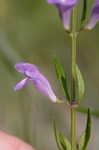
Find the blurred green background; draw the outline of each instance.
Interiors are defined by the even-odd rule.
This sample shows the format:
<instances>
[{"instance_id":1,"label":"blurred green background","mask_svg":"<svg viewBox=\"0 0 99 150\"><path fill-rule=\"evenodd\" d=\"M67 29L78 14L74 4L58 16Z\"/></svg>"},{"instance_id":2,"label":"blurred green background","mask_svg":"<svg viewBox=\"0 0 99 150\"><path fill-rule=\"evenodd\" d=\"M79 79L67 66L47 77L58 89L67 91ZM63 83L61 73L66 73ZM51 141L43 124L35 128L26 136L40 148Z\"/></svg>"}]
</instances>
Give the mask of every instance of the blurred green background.
<instances>
[{"instance_id":1,"label":"blurred green background","mask_svg":"<svg viewBox=\"0 0 99 150\"><path fill-rule=\"evenodd\" d=\"M70 75L71 55L71 41L69 37L65 34L61 24L55 8L47 4L46 0L0 0L0 129L4 130L23 139L34 146L38 150L57 150L57 148L54 137L53 133L52 122L53 119L56 119L57 125L61 131L69 138L70 123L69 116L69 110L64 105L60 105L52 104L49 99L41 94L30 84L28 87L17 92L13 91L13 86L23 78L14 68L16 62L24 61L36 64L39 68L50 81L57 96L63 99L63 92L60 88L55 75L54 67L52 63L52 56L56 55L60 57L60 59L69 75ZM86 85L86 90L85 101L82 102L82 105L91 107L98 110L99 104L99 25L91 32L87 32L81 33L79 38L78 51L78 61L80 69L83 73ZM99 121L98 117L93 117L93 133L92 144L90 147L90 149L99 147L98 139L99 137ZM78 118L79 127L78 128L78 136L84 128L85 124L85 115L79 113Z\"/></svg>"}]
</instances>

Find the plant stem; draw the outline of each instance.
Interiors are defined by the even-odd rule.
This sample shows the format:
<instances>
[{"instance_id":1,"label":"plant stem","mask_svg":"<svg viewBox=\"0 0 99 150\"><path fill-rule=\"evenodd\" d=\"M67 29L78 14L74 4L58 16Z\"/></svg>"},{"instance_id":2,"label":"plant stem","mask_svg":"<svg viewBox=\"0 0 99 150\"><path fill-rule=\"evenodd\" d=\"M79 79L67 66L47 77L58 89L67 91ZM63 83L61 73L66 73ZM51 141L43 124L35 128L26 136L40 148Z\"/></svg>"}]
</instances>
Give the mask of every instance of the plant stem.
<instances>
[{"instance_id":1,"label":"plant stem","mask_svg":"<svg viewBox=\"0 0 99 150\"><path fill-rule=\"evenodd\" d=\"M76 110L75 112L74 108L71 108L71 150L76 150Z\"/></svg>"},{"instance_id":2,"label":"plant stem","mask_svg":"<svg viewBox=\"0 0 99 150\"><path fill-rule=\"evenodd\" d=\"M71 101L74 102L76 101L76 57L77 43L77 39L76 24L77 14L77 10L76 9L78 8L74 8L73 10L72 23L72 31L71 35L72 41L72 67L71 82Z\"/></svg>"},{"instance_id":3,"label":"plant stem","mask_svg":"<svg viewBox=\"0 0 99 150\"><path fill-rule=\"evenodd\" d=\"M71 105L73 106L74 103L75 105L76 99L76 58L77 42L77 33L76 29L77 25L77 7L75 7L74 9L73 7L72 22L72 31L71 35L72 39L72 68L71 72L72 70L71 77ZM76 121L77 123L76 116L77 118L76 114L77 115L75 110L72 106L70 112L71 110L71 150L76 150L76 127L77 129Z\"/></svg>"}]
</instances>

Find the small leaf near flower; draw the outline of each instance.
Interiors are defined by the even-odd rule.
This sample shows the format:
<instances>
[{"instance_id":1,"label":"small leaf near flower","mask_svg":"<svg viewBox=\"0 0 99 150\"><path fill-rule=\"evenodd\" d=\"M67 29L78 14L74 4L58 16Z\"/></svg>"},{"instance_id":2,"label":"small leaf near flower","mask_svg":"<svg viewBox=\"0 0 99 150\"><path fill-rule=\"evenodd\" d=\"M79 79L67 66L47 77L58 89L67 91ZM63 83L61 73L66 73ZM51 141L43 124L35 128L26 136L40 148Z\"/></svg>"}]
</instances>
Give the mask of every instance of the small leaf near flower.
<instances>
[{"instance_id":1,"label":"small leaf near flower","mask_svg":"<svg viewBox=\"0 0 99 150\"><path fill-rule=\"evenodd\" d=\"M59 81L61 86L64 90L65 95L68 101L70 101L70 97L68 88L66 75L64 71L63 67L60 63L58 58L56 57L54 57L53 61L55 68L57 77Z\"/></svg>"},{"instance_id":2,"label":"small leaf near flower","mask_svg":"<svg viewBox=\"0 0 99 150\"><path fill-rule=\"evenodd\" d=\"M85 86L83 77L77 65L76 66L76 71L77 85L77 100L79 103L82 99L84 95L85 91Z\"/></svg>"}]
</instances>

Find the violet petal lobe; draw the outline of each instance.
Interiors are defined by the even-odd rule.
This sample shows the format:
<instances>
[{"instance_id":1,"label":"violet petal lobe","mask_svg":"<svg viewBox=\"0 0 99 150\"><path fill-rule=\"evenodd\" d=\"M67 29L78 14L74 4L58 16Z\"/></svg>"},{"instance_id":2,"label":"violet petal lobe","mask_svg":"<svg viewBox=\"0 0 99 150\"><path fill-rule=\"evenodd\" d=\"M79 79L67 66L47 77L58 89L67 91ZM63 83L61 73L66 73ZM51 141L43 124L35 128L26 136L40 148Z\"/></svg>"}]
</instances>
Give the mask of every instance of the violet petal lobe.
<instances>
[{"instance_id":1,"label":"violet petal lobe","mask_svg":"<svg viewBox=\"0 0 99 150\"><path fill-rule=\"evenodd\" d=\"M23 88L27 85L28 79L29 78L26 78L20 81L20 82L15 85L14 89L15 91L19 90Z\"/></svg>"},{"instance_id":2,"label":"violet petal lobe","mask_svg":"<svg viewBox=\"0 0 99 150\"><path fill-rule=\"evenodd\" d=\"M96 0L96 1L93 7L90 19L88 23L85 27L85 28L90 30L95 27L95 26L99 20L99 0Z\"/></svg>"},{"instance_id":3,"label":"violet petal lobe","mask_svg":"<svg viewBox=\"0 0 99 150\"><path fill-rule=\"evenodd\" d=\"M52 101L52 102L56 102L57 101L57 97L55 95L49 82L41 73L39 73L36 78L32 79L31 80L37 89L42 93L48 96Z\"/></svg>"},{"instance_id":4,"label":"violet petal lobe","mask_svg":"<svg viewBox=\"0 0 99 150\"><path fill-rule=\"evenodd\" d=\"M36 66L32 64L24 62L20 62L15 65L15 69L19 72L23 74L27 71L31 73L30 74L37 72L38 72L38 70Z\"/></svg>"}]
</instances>

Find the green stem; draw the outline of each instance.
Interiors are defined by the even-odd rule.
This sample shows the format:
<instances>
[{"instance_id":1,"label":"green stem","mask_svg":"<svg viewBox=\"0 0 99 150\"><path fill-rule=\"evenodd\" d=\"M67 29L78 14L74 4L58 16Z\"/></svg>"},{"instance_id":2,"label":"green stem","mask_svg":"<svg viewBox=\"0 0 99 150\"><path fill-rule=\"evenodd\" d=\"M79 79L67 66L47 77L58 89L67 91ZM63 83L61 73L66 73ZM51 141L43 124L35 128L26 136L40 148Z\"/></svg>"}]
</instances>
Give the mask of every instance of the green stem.
<instances>
[{"instance_id":1,"label":"green stem","mask_svg":"<svg viewBox=\"0 0 99 150\"><path fill-rule=\"evenodd\" d=\"M76 29L77 25L77 9L76 6L73 10L72 21L72 31L71 35L72 39L72 66L71 81L71 105L73 106L74 103L75 105L76 99L76 58L77 42L77 33ZM76 127L77 129L76 121L77 123L76 118L77 116L75 115L77 115L75 110L72 106L71 109L71 150L76 150Z\"/></svg>"},{"instance_id":2,"label":"green stem","mask_svg":"<svg viewBox=\"0 0 99 150\"><path fill-rule=\"evenodd\" d=\"M76 57L77 43L77 36L76 25L77 21L76 23L77 17L77 8L75 8L73 9L72 24L72 31L71 35L72 41L72 67L71 82L71 101L74 102L76 101Z\"/></svg>"},{"instance_id":3,"label":"green stem","mask_svg":"<svg viewBox=\"0 0 99 150\"><path fill-rule=\"evenodd\" d=\"M75 73L76 69L75 71L76 67L76 45L77 35L76 31L74 34L72 31L72 69L71 82L71 101L74 102L76 101L76 71Z\"/></svg>"},{"instance_id":4,"label":"green stem","mask_svg":"<svg viewBox=\"0 0 99 150\"><path fill-rule=\"evenodd\" d=\"M76 150L76 110L75 112L74 108L71 108L71 150Z\"/></svg>"}]
</instances>

